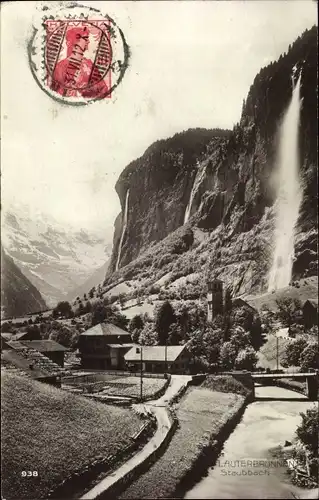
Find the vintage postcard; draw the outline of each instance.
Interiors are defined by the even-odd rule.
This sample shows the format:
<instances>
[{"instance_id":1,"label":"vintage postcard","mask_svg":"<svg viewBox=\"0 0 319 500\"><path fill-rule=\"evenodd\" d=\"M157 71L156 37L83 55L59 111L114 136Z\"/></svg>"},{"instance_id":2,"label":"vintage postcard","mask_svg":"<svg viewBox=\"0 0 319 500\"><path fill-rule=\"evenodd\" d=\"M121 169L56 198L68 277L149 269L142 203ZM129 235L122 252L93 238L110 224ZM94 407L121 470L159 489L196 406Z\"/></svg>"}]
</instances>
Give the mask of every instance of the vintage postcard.
<instances>
[{"instance_id":1,"label":"vintage postcard","mask_svg":"<svg viewBox=\"0 0 319 500\"><path fill-rule=\"evenodd\" d=\"M319 369L318 336L317 40L317 2L312 0L24 1L3 1L1 7L1 420L1 491L3 500L132 499L305 499L318 498L318 391Z\"/></svg>"}]
</instances>

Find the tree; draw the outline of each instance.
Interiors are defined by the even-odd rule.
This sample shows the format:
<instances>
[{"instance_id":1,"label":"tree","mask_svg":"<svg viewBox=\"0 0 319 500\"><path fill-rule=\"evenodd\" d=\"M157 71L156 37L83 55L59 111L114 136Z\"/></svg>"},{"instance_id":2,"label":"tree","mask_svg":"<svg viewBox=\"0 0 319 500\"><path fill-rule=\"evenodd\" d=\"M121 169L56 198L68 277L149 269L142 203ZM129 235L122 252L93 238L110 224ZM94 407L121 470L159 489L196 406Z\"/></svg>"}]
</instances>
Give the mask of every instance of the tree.
<instances>
[{"instance_id":1,"label":"tree","mask_svg":"<svg viewBox=\"0 0 319 500\"><path fill-rule=\"evenodd\" d=\"M301 371L303 372L307 372L310 368L318 369L319 365L319 358L318 343L316 342L310 342L304 349L301 353L299 358Z\"/></svg>"},{"instance_id":2,"label":"tree","mask_svg":"<svg viewBox=\"0 0 319 500\"><path fill-rule=\"evenodd\" d=\"M71 329L65 326L61 326L59 323L55 323L54 328L50 333L49 338L51 340L53 340L66 347L74 347L75 337L77 338L78 334L79 333L75 332L73 328Z\"/></svg>"},{"instance_id":3,"label":"tree","mask_svg":"<svg viewBox=\"0 0 319 500\"><path fill-rule=\"evenodd\" d=\"M136 343L140 343L139 337L140 339L141 330L139 329L135 329L131 331L131 337L133 342Z\"/></svg>"},{"instance_id":4,"label":"tree","mask_svg":"<svg viewBox=\"0 0 319 500\"><path fill-rule=\"evenodd\" d=\"M172 323L169 328L168 334L168 338L167 343L170 345L178 345L182 342L183 338L182 330L180 325L176 323Z\"/></svg>"},{"instance_id":5,"label":"tree","mask_svg":"<svg viewBox=\"0 0 319 500\"><path fill-rule=\"evenodd\" d=\"M92 305L90 301L87 301L84 307L83 312L84 314L88 313L92 311Z\"/></svg>"},{"instance_id":6,"label":"tree","mask_svg":"<svg viewBox=\"0 0 319 500\"><path fill-rule=\"evenodd\" d=\"M131 320L129 324L129 331L132 332L135 330L142 330L144 326L144 322L142 317L140 316L142 315L135 315Z\"/></svg>"},{"instance_id":7,"label":"tree","mask_svg":"<svg viewBox=\"0 0 319 500\"><path fill-rule=\"evenodd\" d=\"M80 316L84 314L84 307L82 302L80 300L79 305L77 309L75 314L77 315L75 316Z\"/></svg>"},{"instance_id":8,"label":"tree","mask_svg":"<svg viewBox=\"0 0 319 500\"><path fill-rule=\"evenodd\" d=\"M72 310L71 304L67 301L63 301L59 302L53 311L53 315L54 314L57 316L55 317L60 316L68 318L71 316Z\"/></svg>"},{"instance_id":9,"label":"tree","mask_svg":"<svg viewBox=\"0 0 319 500\"><path fill-rule=\"evenodd\" d=\"M235 345L230 342L225 342L222 346L220 352L220 363L223 369L232 369L234 366L237 355L237 351Z\"/></svg>"},{"instance_id":10,"label":"tree","mask_svg":"<svg viewBox=\"0 0 319 500\"><path fill-rule=\"evenodd\" d=\"M154 328L154 325L151 323L146 323L143 328L140 334L139 339L139 343L143 345L157 345L158 343L158 335Z\"/></svg>"},{"instance_id":11,"label":"tree","mask_svg":"<svg viewBox=\"0 0 319 500\"><path fill-rule=\"evenodd\" d=\"M292 299L288 297L283 297L278 299L277 297L276 302L278 309L277 315L284 325L290 329L293 323L298 322L298 314L301 310L301 302L297 299Z\"/></svg>"},{"instance_id":12,"label":"tree","mask_svg":"<svg viewBox=\"0 0 319 500\"><path fill-rule=\"evenodd\" d=\"M252 345L255 349L259 349L263 342L262 333L261 322L260 317L258 313L252 309L248 307L242 306L242 307L234 309L231 314L231 326L234 327L241 326L245 331L249 333L251 346Z\"/></svg>"},{"instance_id":13,"label":"tree","mask_svg":"<svg viewBox=\"0 0 319 500\"><path fill-rule=\"evenodd\" d=\"M235 362L235 367L238 369L244 370L249 370L251 371L255 369L258 361L258 358L255 350L251 347L246 347L246 348L239 350Z\"/></svg>"},{"instance_id":14,"label":"tree","mask_svg":"<svg viewBox=\"0 0 319 500\"><path fill-rule=\"evenodd\" d=\"M159 345L165 345L168 341L169 328L176 321L176 317L173 309L169 301L165 301L158 309L156 312L155 323L155 330L157 331L159 339Z\"/></svg>"},{"instance_id":15,"label":"tree","mask_svg":"<svg viewBox=\"0 0 319 500\"><path fill-rule=\"evenodd\" d=\"M304 413L300 413L302 418L302 422L299 426L296 431L297 435L300 440L309 451L314 455L318 456L318 445L319 423L319 415L318 406L313 408L309 409Z\"/></svg>"},{"instance_id":16,"label":"tree","mask_svg":"<svg viewBox=\"0 0 319 500\"><path fill-rule=\"evenodd\" d=\"M223 331L224 330L212 327L212 325L208 325L204 333L202 340L203 348L203 352L209 364L213 364L215 365L219 363L220 357L220 352L223 340Z\"/></svg>"},{"instance_id":17,"label":"tree","mask_svg":"<svg viewBox=\"0 0 319 500\"><path fill-rule=\"evenodd\" d=\"M240 326L233 328L231 331L231 335L230 340L233 345L234 345L238 353L239 350L251 347L251 338L249 334L241 327Z\"/></svg>"},{"instance_id":18,"label":"tree","mask_svg":"<svg viewBox=\"0 0 319 500\"><path fill-rule=\"evenodd\" d=\"M124 293L120 293L118 297L119 302L121 307L122 307L122 309L125 304L126 298L126 294Z\"/></svg>"},{"instance_id":19,"label":"tree","mask_svg":"<svg viewBox=\"0 0 319 500\"><path fill-rule=\"evenodd\" d=\"M285 367L294 366L300 366L300 358L301 354L303 351L307 346L307 341L303 338L299 338L301 339L293 340L286 346L284 354L282 358L281 364Z\"/></svg>"},{"instance_id":20,"label":"tree","mask_svg":"<svg viewBox=\"0 0 319 500\"><path fill-rule=\"evenodd\" d=\"M111 308L110 306L106 306L102 303L98 301L98 302L94 303L92 307L92 311L91 326L94 326L101 323L105 322L107 318L111 315Z\"/></svg>"}]
</instances>

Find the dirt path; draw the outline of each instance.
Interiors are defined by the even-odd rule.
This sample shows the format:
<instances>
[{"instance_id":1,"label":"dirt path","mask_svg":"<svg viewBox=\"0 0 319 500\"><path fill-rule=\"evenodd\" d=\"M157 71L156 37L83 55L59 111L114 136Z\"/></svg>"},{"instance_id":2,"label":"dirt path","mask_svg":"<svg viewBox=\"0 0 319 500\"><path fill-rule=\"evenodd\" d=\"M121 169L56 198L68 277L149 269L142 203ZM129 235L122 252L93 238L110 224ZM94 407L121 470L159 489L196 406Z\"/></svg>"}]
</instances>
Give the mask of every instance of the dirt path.
<instances>
[{"instance_id":1,"label":"dirt path","mask_svg":"<svg viewBox=\"0 0 319 500\"><path fill-rule=\"evenodd\" d=\"M98 498L101 494L106 492L113 485L135 469L139 464L147 459L155 450L161 446L171 426L171 423L167 407L169 403L182 387L188 384L192 377L185 375L172 375L170 383L166 391L162 397L157 400L147 402L147 403L136 405L136 409L142 409L146 412L152 412L155 416L157 420L157 429L154 435L146 445L124 464L115 471L110 474L101 481L93 488L82 496L81 499L86 500L90 500ZM144 408L138 408L142 406Z\"/></svg>"}]
</instances>

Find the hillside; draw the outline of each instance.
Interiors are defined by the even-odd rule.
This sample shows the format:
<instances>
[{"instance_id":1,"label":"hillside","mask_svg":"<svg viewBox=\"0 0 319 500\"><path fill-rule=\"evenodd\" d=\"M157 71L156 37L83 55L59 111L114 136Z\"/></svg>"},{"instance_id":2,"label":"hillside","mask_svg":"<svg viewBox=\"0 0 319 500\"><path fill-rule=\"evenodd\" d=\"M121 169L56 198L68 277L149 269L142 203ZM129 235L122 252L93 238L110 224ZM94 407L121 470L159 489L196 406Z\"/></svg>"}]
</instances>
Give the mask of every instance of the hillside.
<instances>
[{"instance_id":1,"label":"hillside","mask_svg":"<svg viewBox=\"0 0 319 500\"><path fill-rule=\"evenodd\" d=\"M47 498L48 491L54 487L71 473L88 464L99 456L114 454L130 442L130 436L136 432L141 424L139 417L130 410L101 404L50 386L45 384L7 373L3 370L2 377L2 464L2 498L13 499ZM20 475L23 470L37 471L39 476L26 478Z\"/></svg>"},{"instance_id":2,"label":"hillside","mask_svg":"<svg viewBox=\"0 0 319 500\"><path fill-rule=\"evenodd\" d=\"M142 157L131 163L121 174L116 185L123 212L116 218L111 264L104 283L105 293L123 281L131 288L126 298L159 294L164 298L199 298L204 292L207 278L216 275L233 288L234 295L261 294L266 290L271 261L274 229L274 201L273 179L278 142L278 130L292 94L291 76L294 67L302 68L301 87L302 106L300 128L300 166L303 185L303 199L296 232L295 257L293 268L293 281L317 274L317 132L316 108L317 98L317 28L313 27L297 39L278 60L261 69L253 82L243 106L241 119L232 131L192 129L166 140L158 141L148 148Z\"/></svg>"},{"instance_id":3,"label":"hillside","mask_svg":"<svg viewBox=\"0 0 319 500\"><path fill-rule=\"evenodd\" d=\"M82 296L94 287L98 287L99 284L103 283L107 271L110 263L110 261L108 261L93 272L91 276L82 284L74 289L67 295L66 300L74 300L78 296Z\"/></svg>"},{"instance_id":4,"label":"hillside","mask_svg":"<svg viewBox=\"0 0 319 500\"><path fill-rule=\"evenodd\" d=\"M28 280L10 257L6 253L1 244L1 316L3 317L22 316L31 312L36 312L46 310L47 306L42 296L35 286Z\"/></svg>"},{"instance_id":5,"label":"hillside","mask_svg":"<svg viewBox=\"0 0 319 500\"><path fill-rule=\"evenodd\" d=\"M55 219L40 213L29 213L28 207L13 205L7 207L2 216L2 243L7 253L19 267L25 275L41 293L50 307L66 297L75 298L78 294L76 289L92 277L95 283L94 273L104 265L110 255L111 249L107 244L104 232L90 232L59 224Z\"/></svg>"}]
</instances>

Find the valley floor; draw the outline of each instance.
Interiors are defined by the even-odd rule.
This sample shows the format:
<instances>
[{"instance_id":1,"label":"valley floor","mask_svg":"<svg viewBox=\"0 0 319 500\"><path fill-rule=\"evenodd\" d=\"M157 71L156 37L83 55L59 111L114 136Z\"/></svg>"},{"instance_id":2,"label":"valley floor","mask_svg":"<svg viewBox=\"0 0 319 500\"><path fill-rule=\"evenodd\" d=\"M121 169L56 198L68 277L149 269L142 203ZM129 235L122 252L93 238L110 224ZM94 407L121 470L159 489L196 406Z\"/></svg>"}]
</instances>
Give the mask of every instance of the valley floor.
<instances>
[{"instance_id":1,"label":"valley floor","mask_svg":"<svg viewBox=\"0 0 319 500\"><path fill-rule=\"evenodd\" d=\"M214 440L219 440L219 436L226 423L240 410L244 403L244 397L238 394L217 392L201 387L190 387L177 405L176 414L179 424L166 451L151 467L146 473L141 476L122 493L119 498L124 499L135 499L154 498L154 491L157 498L167 498L172 497L182 481L197 464L198 460L205 454L205 449L210 447Z\"/></svg>"}]
</instances>

